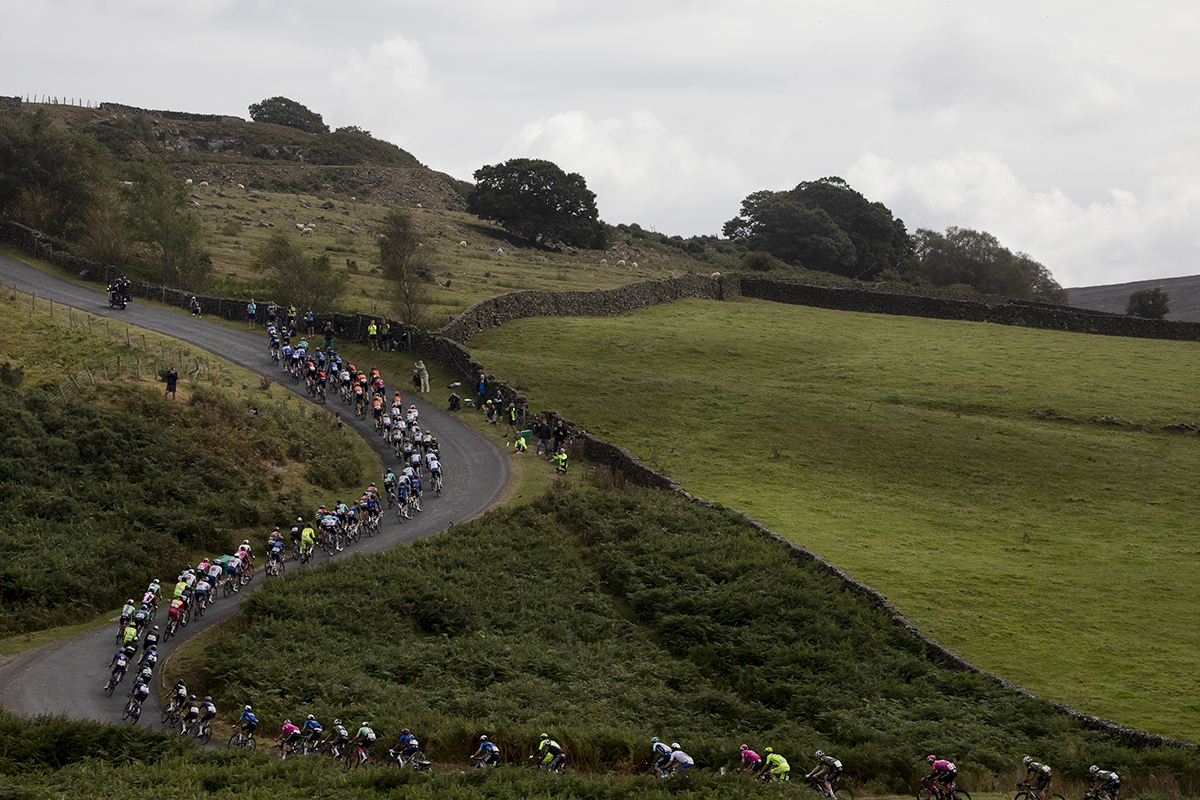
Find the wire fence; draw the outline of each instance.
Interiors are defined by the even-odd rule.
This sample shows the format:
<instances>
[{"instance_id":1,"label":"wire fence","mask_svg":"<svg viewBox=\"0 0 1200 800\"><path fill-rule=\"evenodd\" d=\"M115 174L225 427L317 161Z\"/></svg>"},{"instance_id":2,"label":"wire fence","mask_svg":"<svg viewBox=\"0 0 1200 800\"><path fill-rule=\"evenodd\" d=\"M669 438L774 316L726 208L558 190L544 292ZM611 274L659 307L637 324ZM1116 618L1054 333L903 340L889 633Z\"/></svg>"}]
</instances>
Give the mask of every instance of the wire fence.
<instances>
[{"instance_id":1,"label":"wire fence","mask_svg":"<svg viewBox=\"0 0 1200 800\"><path fill-rule=\"evenodd\" d=\"M57 385L57 391L66 402L83 387L121 379L141 381L164 381L169 368L174 367L181 379L217 381L211 356L196 354L163 337L148 338L144 331L135 331L126 323L95 315L47 297L40 297L35 293L27 293L6 284L0 284L4 286L5 295L22 307L28 307L32 313L40 313L66 323L69 327L84 329L91 335L102 337L110 343L125 346L130 352L93 363L85 363L81 369L69 375Z\"/></svg>"}]
</instances>

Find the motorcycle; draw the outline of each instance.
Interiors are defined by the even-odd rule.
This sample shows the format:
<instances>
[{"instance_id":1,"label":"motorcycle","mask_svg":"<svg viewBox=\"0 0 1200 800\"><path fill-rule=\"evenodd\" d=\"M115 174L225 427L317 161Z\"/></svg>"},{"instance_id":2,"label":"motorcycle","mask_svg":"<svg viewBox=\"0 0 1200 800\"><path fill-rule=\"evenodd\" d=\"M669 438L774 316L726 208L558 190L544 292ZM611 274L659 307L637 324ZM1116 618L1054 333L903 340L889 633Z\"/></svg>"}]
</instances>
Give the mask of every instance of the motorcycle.
<instances>
[{"instance_id":1,"label":"motorcycle","mask_svg":"<svg viewBox=\"0 0 1200 800\"><path fill-rule=\"evenodd\" d=\"M128 289L122 286L112 285L108 287L109 306L123 310L131 301L131 297Z\"/></svg>"}]
</instances>

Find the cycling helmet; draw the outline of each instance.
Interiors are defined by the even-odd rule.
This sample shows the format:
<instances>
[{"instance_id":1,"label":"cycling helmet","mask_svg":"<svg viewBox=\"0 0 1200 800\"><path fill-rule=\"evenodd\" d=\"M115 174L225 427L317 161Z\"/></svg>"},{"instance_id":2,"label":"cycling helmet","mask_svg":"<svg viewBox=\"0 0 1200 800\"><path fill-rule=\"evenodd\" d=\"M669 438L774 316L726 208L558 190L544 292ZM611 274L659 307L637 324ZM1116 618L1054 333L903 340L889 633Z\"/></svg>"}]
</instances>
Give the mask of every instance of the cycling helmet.
<instances>
[{"instance_id":1,"label":"cycling helmet","mask_svg":"<svg viewBox=\"0 0 1200 800\"><path fill-rule=\"evenodd\" d=\"M660 740L656 737L652 737L651 742L652 744L660 742L658 741Z\"/></svg>"},{"instance_id":2,"label":"cycling helmet","mask_svg":"<svg viewBox=\"0 0 1200 800\"><path fill-rule=\"evenodd\" d=\"M194 694L189 694L187 698L189 700L195 700L196 698Z\"/></svg>"},{"instance_id":3,"label":"cycling helmet","mask_svg":"<svg viewBox=\"0 0 1200 800\"><path fill-rule=\"evenodd\" d=\"M680 745L676 742L677 743L672 743L671 747L674 752L674 750L678 750L680 749Z\"/></svg>"},{"instance_id":4,"label":"cycling helmet","mask_svg":"<svg viewBox=\"0 0 1200 800\"><path fill-rule=\"evenodd\" d=\"M307 720L313 720L315 719L314 715L310 714L308 715L307 716Z\"/></svg>"},{"instance_id":5,"label":"cycling helmet","mask_svg":"<svg viewBox=\"0 0 1200 800\"><path fill-rule=\"evenodd\" d=\"M1096 765L1091 765L1089 768L1089 773L1094 774L1092 775L1096 774L1099 770L1099 767Z\"/></svg>"},{"instance_id":6,"label":"cycling helmet","mask_svg":"<svg viewBox=\"0 0 1200 800\"><path fill-rule=\"evenodd\" d=\"M151 644L148 648L149 651L156 651L157 649L157 645L155 644Z\"/></svg>"},{"instance_id":7,"label":"cycling helmet","mask_svg":"<svg viewBox=\"0 0 1200 800\"><path fill-rule=\"evenodd\" d=\"M361 726L362 727L370 727L368 723L364 721Z\"/></svg>"},{"instance_id":8,"label":"cycling helmet","mask_svg":"<svg viewBox=\"0 0 1200 800\"><path fill-rule=\"evenodd\" d=\"M244 711L248 712L252 711L252 707L249 705L245 705L244 707Z\"/></svg>"},{"instance_id":9,"label":"cycling helmet","mask_svg":"<svg viewBox=\"0 0 1200 800\"><path fill-rule=\"evenodd\" d=\"M291 722L290 717L289 719L285 719L283 724L286 726L291 724Z\"/></svg>"},{"instance_id":10,"label":"cycling helmet","mask_svg":"<svg viewBox=\"0 0 1200 800\"><path fill-rule=\"evenodd\" d=\"M402 730L401 735L406 735L410 733L409 729L406 728Z\"/></svg>"},{"instance_id":11,"label":"cycling helmet","mask_svg":"<svg viewBox=\"0 0 1200 800\"><path fill-rule=\"evenodd\" d=\"M768 753L773 753L773 748L769 746L765 748L765 752Z\"/></svg>"},{"instance_id":12,"label":"cycling helmet","mask_svg":"<svg viewBox=\"0 0 1200 800\"><path fill-rule=\"evenodd\" d=\"M243 541L242 545L248 545L250 544L248 539L244 540Z\"/></svg>"},{"instance_id":13,"label":"cycling helmet","mask_svg":"<svg viewBox=\"0 0 1200 800\"><path fill-rule=\"evenodd\" d=\"M298 517L297 520L297 522L303 522L303 518L302 517Z\"/></svg>"},{"instance_id":14,"label":"cycling helmet","mask_svg":"<svg viewBox=\"0 0 1200 800\"><path fill-rule=\"evenodd\" d=\"M927 762L932 763L936 761L938 756L934 755L931 755L927 756Z\"/></svg>"},{"instance_id":15,"label":"cycling helmet","mask_svg":"<svg viewBox=\"0 0 1200 800\"><path fill-rule=\"evenodd\" d=\"M822 758L825 754L826 753L822 750L817 750L815 754L816 759L817 758Z\"/></svg>"},{"instance_id":16,"label":"cycling helmet","mask_svg":"<svg viewBox=\"0 0 1200 800\"><path fill-rule=\"evenodd\" d=\"M541 738L546 739L550 738L548 734L546 733L542 733L541 736Z\"/></svg>"},{"instance_id":17,"label":"cycling helmet","mask_svg":"<svg viewBox=\"0 0 1200 800\"><path fill-rule=\"evenodd\" d=\"M334 721L334 725L337 726L341 726L343 722L339 719L335 719Z\"/></svg>"},{"instance_id":18,"label":"cycling helmet","mask_svg":"<svg viewBox=\"0 0 1200 800\"><path fill-rule=\"evenodd\" d=\"M481 735L480 737L480 741L487 741L488 739L487 735Z\"/></svg>"},{"instance_id":19,"label":"cycling helmet","mask_svg":"<svg viewBox=\"0 0 1200 800\"><path fill-rule=\"evenodd\" d=\"M205 702L212 702L212 697L210 696L206 696L205 698Z\"/></svg>"},{"instance_id":20,"label":"cycling helmet","mask_svg":"<svg viewBox=\"0 0 1200 800\"><path fill-rule=\"evenodd\" d=\"M134 602L135 601L131 598L127 600L127 604L131 606Z\"/></svg>"},{"instance_id":21,"label":"cycling helmet","mask_svg":"<svg viewBox=\"0 0 1200 800\"><path fill-rule=\"evenodd\" d=\"M156 625L153 626L153 630L156 631L160 630L160 626L156 624ZM151 647L154 647L154 645L151 645Z\"/></svg>"},{"instance_id":22,"label":"cycling helmet","mask_svg":"<svg viewBox=\"0 0 1200 800\"><path fill-rule=\"evenodd\" d=\"M741 750L747 750L749 749L748 745L744 744L743 743L740 747Z\"/></svg>"},{"instance_id":23,"label":"cycling helmet","mask_svg":"<svg viewBox=\"0 0 1200 800\"><path fill-rule=\"evenodd\" d=\"M1031 764L1032 762L1032 758L1027 755L1022 759L1022 763L1027 766Z\"/></svg>"}]
</instances>

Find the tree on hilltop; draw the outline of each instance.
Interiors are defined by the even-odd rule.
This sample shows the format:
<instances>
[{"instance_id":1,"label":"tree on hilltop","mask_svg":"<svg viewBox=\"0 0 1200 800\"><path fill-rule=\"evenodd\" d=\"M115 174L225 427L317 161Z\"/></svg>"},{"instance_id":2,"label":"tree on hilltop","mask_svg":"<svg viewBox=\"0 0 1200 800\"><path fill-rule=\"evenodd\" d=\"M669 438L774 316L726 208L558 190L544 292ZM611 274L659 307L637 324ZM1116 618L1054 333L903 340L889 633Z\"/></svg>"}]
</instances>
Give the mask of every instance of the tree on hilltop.
<instances>
[{"instance_id":1,"label":"tree on hilltop","mask_svg":"<svg viewBox=\"0 0 1200 800\"><path fill-rule=\"evenodd\" d=\"M798 184L794 189L781 192L766 190L753 193L743 201L740 214L724 225L723 234L750 250L766 252L791 265L861 279L872 279L886 269L898 267L910 255L912 246L903 222L881 203L869 201L841 178L833 176Z\"/></svg>"},{"instance_id":2,"label":"tree on hilltop","mask_svg":"<svg viewBox=\"0 0 1200 800\"><path fill-rule=\"evenodd\" d=\"M484 166L473 174L477 184L468 199L467 211L479 217L497 222L510 233L530 243L555 248L561 245L593 249L604 249L606 237L604 226L599 220L594 193L588 190L584 178L576 173L567 174L551 161L519 158L497 165Z\"/></svg>"},{"instance_id":3,"label":"tree on hilltop","mask_svg":"<svg viewBox=\"0 0 1200 800\"><path fill-rule=\"evenodd\" d=\"M296 101L280 96L275 96L249 106L249 113L252 121L277 124L294 128L314 134L329 133L329 127L323 121L322 116Z\"/></svg>"},{"instance_id":4,"label":"tree on hilltop","mask_svg":"<svg viewBox=\"0 0 1200 800\"><path fill-rule=\"evenodd\" d=\"M1170 312L1168 303L1169 297L1168 293L1160 288L1137 290L1129 296L1126 311L1126 315L1150 319L1162 319Z\"/></svg>"},{"instance_id":5,"label":"tree on hilltop","mask_svg":"<svg viewBox=\"0 0 1200 800\"><path fill-rule=\"evenodd\" d=\"M951 226L943 233L919 228L914 235L915 257L906 267L907 277L941 287L966 286L979 293L1000 295L1012 298L1062 303L1066 302L1066 293L1053 277L1047 268L1024 253L1014 253L1005 247L990 233Z\"/></svg>"}]
</instances>

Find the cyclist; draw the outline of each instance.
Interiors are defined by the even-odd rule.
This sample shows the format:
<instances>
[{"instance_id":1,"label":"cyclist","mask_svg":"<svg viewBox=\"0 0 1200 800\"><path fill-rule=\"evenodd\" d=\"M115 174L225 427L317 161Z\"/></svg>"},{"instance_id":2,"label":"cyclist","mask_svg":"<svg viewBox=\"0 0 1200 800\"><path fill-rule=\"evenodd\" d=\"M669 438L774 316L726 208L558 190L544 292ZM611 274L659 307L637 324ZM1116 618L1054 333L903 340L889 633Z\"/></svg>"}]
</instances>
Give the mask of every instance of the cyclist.
<instances>
[{"instance_id":1,"label":"cyclist","mask_svg":"<svg viewBox=\"0 0 1200 800\"><path fill-rule=\"evenodd\" d=\"M1100 769L1097 765L1093 765L1088 769L1093 781L1093 785L1091 790L1094 796L1098 792L1106 793L1111 800L1115 800L1119 791L1120 785L1120 776L1114 771Z\"/></svg>"},{"instance_id":2,"label":"cyclist","mask_svg":"<svg viewBox=\"0 0 1200 800\"><path fill-rule=\"evenodd\" d=\"M480 742L478 749L471 759L486 766L494 767L498 766L500 753L498 746L493 742L488 739L487 735L481 735L479 740Z\"/></svg>"},{"instance_id":3,"label":"cyclist","mask_svg":"<svg viewBox=\"0 0 1200 800\"><path fill-rule=\"evenodd\" d=\"M139 662L139 667L153 669L156 665L158 658L157 645L152 643L146 647Z\"/></svg>"},{"instance_id":4,"label":"cyclist","mask_svg":"<svg viewBox=\"0 0 1200 800\"><path fill-rule=\"evenodd\" d=\"M208 582L213 589L220 585L220 577L223 571L221 564L214 559L210 560L210 565L208 569ZM210 591L209 602L216 601L216 591Z\"/></svg>"},{"instance_id":5,"label":"cyclist","mask_svg":"<svg viewBox=\"0 0 1200 800\"><path fill-rule=\"evenodd\" d=\"M150 607L143 602L141 606L137 611L133 612L133 617L132 621L134 625L138 630L139 637L143 630L150 622Z\"/></svg>"},{"instance_id":6,"label":"cyclist","mask_svg":"<svg viewBox=\"0 0 1200 800\"><path fill-rule=\"evenodd\" d=\"M956 765L945 759L940 759L935 755L929 755L926 760L931 766L931 774L922 779L922 783L930 782L931 786L939 784L948 794L954 790L954 780L957 775Z\"/></svg>"},{"instance_id":7,"label":"cyclist","mask_svg":"<svg viewBox=\"0 0 1200 800\"><path fill-rule=\"evenodd\" d=\"M756 774L761 770L763 763L762 758L746 744L742 744L740 748L741 754L741 762L737 770L739 773L748 769L752 774Z\"/></svg>"},{"instance_id":8,"label":"cyclist","mask_svg":"<svg viewBox=\"0 0 1200 800\"><path fill-rule=\"evenodd\" d=\"M275 737L275 741L281 742L281 757L286 757L287 754L292 751L298 742L301 735L301 731L297 726L293 725L290 719L285 719L280 732L279 736Z\"/></svg>"},{"instance_id":9,"label":"cyclist","mask_svg":"<svg viewBox=\"0 0 1200 800\"><path fill-rule=\"evenodd\" d=\"M215 705L212 700L211 696L206 696L200 706L201 715L199 720L200 724L201 731L208 722L216 716L217 711Z\"/></svg>"},{"instance_id":10,"label":"cyclist","mask_svg":"<svg viewBox=\"0 0 1200 800\"><path fill-rule=\"evenodd\" d=\"M110 677L104 686L104 690L106 691L123 677L128 667L128 657L123 649L116 653L110 663Z\"/></svg>"},{"instance_id":11,"label":"cyclist","mask_svg":"<svg viewBox=\"0 0 1200 800\"><path fill-rule=\"evenodd\" d=\"M179 679L173 688L171 701L170 705L174 706L174 711L178 715L184 704L189 696L185 685L183 681Z\"/></svg>"},{"instance_id":12,"label":"cyclist","mask_svg":"<svg viewBox=\"0 0 1200 800\"><path fill-rule=\"evenodd\" d=\"M694 766L694 759L684 752L678 743L672 743L671 748L672 753L670 758L669 765L672 773L677 774L685 769L690 768Z\"/></svg>"},{"instance_id":13,"label":"cyclist","mask_svg":"<svg viewBox=\"0 0 1200 800\"><path fill-rule=\"evenodd\" d=\"M168 610L168 616L169 626L172 622L177 626L181 621L181 616L186 606L185 601L179 597L172 600Z\"/></svg>"},{"instance_id":14,"label":"cyclist","mask_svg":"<svg viewBox=\"0 0 1200 800\"><path fill-rule=\"evenodd\" d=\"M243 711L239 717L235 727L240 729L247 737L251 737L256 729L259 722L250 705L245 705Z\"/></svg>"},{"instance_id":15,"label":"cyclist","mask_svg":"<svg viewBox=\"0 0 1200 800\"><path fill-rule=\"evenodd\" d=\"M290 536L295 546L299 547L300 543L301 533L304 526L304 522L302 517L298 517L295 523L291 527L290 532Z\"/></svg>"},{"instance_id":16,"label":"cyclist","mask_svg":"<svg viewBox=\"0 0 1200 800\"><path fill-rule=\"evenodd\" d=\"M548 767L550 772L556 772L561 771L565 762L565 753L559 744L547 734L543 733L536 754L530 758L541 756L539 763Z\"/></svg>"},{"instance_id":17,"label":"cyclist","mask_svg":"<svg viewBox=\"0 0 1200 800\"><path fill-rule=\"evenodd\" d=\"M180 735L186 733L191 724L199 718L201 712L200 705L194 694L189 694L183 706L185 710L181 718L181 728Z\"/></svg>"},{"instance_id":18,"label":"cyclist","mask_svg":"<svg viewBox=\"0 0 1200 800\"><path fill-rule=\"evenodd\" d=\"M131 620L126 626L122 634L122 644L124 648L132 647L134 652L136 651L140 637L140 631Z\"/></svg>"},{"instance_id":19,"label":"cyclist","mask_svg":"<svg viewBox=\"0 0 1200 800\"><path fill-rule=\"evenodd\" d=\"M308 559L312 558L316 540L316 535L312 525L306 525L301 533L300 540L302 554Z\"/></svg>"},{"instance_id":20,"label":"cyclist","mask_svg":"<svg viewBox=\"0 0 1200 800\"><path fill-rule=\"evenodd\" d=\"M396 755L399 766L403 767L406 763L419 749L419 741L406 727L402 731L397 743L396 750Z\"/></svg>"},{"instance_id":21,"label":"cyclist","mask_svg":"<svg viewBox=\"0 0 1200 800\"><path fill-rule=\"evenodd\" d=\"M784 757L780 754L774 752L772 747L765 748L766 757L762 769L760 780L767 781L775 779L782 781L787 781L790 770L790 766Z\"/></svg>"},{"instance_id":22,"label":"cyclist","mask_svg":"<svg viewBox=\"0 0 1200 800\"><path fill-rule=\"evenodd\" d=\"M343 750L349 742L349 736L348 732L340 719L335 719L333 724L332 739L330 742L330 752L335 758L339 757Z\"/></svg>"},{"instance_id":23,"label":"cyclist","mask_svg":"<svg viewBox=\"0 0 1200 800\"><path fill-rule=\"evenodd\" d=\"M822 750L817 750L815 754L818 764L804 777L807 779L824 778L823 783L828 797L834 798L833 784L843 772L843 766L840 760L827 754Z\"/></svg>"},{"instance_id":24,"label":"cyclist","mask_svg":"<svg viewBox=\"0 0 1200 800\"><path fill-rule=\"evenodd\" d=\"M129 623L138 607L134 603L134 601L131 597L122 608L120 615L118 628L123 630Z\"/></svg>"},{"instance_id":25,"label":"cyclist","mask_svg":"<svg viewBox=\"0 0 1200 800\"><path fill-rule=\"evenodd\" d=\"M211 593L212 587L207 574L201 572L201 576L198 580L193 591L193 597L196 607L202 611L207 607Z\"/></svg>"},{"instance_id":26,"label":"cyclist","mask_svg":"<svg viewBox=\"0 0 1200 800\"><path fill-rule=\"evenodd\" d=\"M143 641L143 647L145 651L142 660L145 660L146 653L155 650L160 638L160 626L156 624L146 634Z\"/></svg>"},{"instance_id":27,"label":"cyclist","mask_svg":"<svg viewBox=\"0 0 1200 800\"><path fill-rule=\"evenodd\" d=\"M301 731L307 739L307 749L315 749L315 748L323 732L323 728L320 723L316 720L314 715L308 714Z\"/></svg>"},{"instance_id":28,"label":"cyclist","mask_svg":"<svg viewBox=\"0 0 1200 800\"><path fill-rule=\"evenodd\" d=\"M668 768L671 762L671 749L667 744L662 742L656 737L652 737L651 742L654 761L652 766L657 770L658 774L663 774Z\"/></svg>"},{"instance_id":29,"label":"cyclist","mask_svg":"<svg viewBox=\"0 0 1200 800\"><path fill-rule=\"evenodd\" d=\"M150 693L149 684L145 681L141 680L141 675L134 684L127 696L130 698L131 706L135 703L138 707L147 699Z\"/></svg>"},{"instance_id":30,"label":"cyclist","mask_svg":"<svg viewBox=\"0 0 1200 800\"><path fill-rule=\"evenodd\" d=\"M1022 782L1027 784L1034 778L1036 778L1036 786L1033 790L1036 797L1041 798L1045 789L1048 787L1052 779L1052 768L1048 765L1036 762L1028 755L1023 758L1022 762L1028 772Z\"/></svg>"},{"instance_id":31,"label":"cyclist","mask_svg":"<svg viewBox=\"0 0 1200 800\"><path fill-rule=\"evenodd\" d=\"M371 728L368 722L364 721L357 732L354 739L354 744L362 748L369 755L371 746L374 742L376 738L376 734Z\"/></svg>"}]
</instances>

